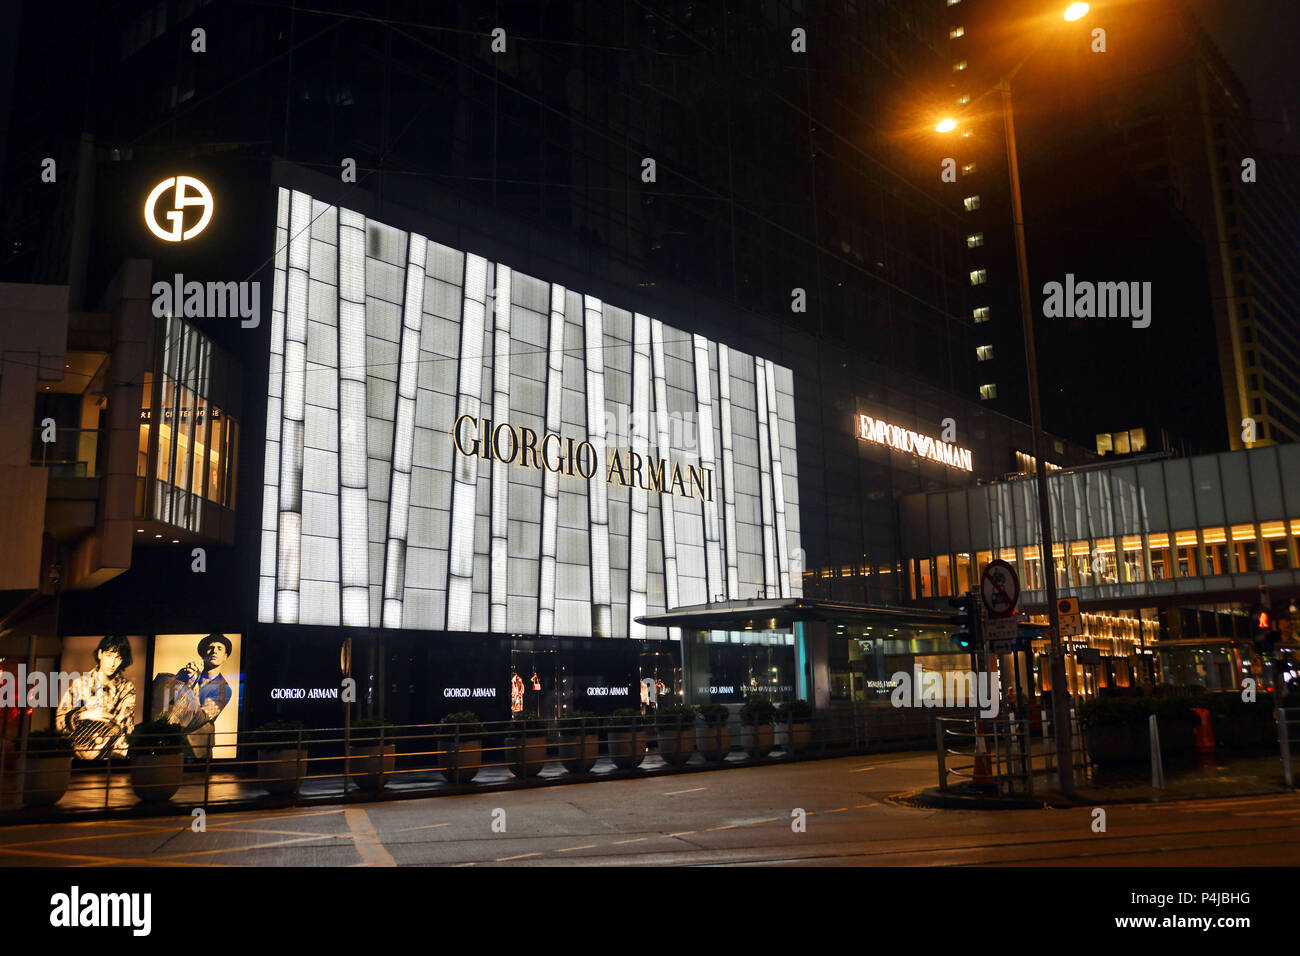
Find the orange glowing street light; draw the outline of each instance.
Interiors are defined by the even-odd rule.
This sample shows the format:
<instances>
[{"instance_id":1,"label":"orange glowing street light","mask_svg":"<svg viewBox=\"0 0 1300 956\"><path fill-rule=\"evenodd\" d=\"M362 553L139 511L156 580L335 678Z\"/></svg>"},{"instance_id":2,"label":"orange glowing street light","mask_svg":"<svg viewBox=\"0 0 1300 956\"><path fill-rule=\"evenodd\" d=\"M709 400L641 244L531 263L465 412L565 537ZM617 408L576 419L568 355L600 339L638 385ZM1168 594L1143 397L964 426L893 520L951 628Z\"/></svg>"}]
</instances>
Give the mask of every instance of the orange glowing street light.
<instances>
[{"instance_id":1,"label":"orange glowing street light","mask_svg":"<svg viewBox=\"0 0 1300 956\"><path fill-rule=\"evenodd\" d=\"M957 121L951 118L946 118L941 120L936 127L936 131L940 133L946 133L951 131L957 127Z\"/></svg>"},{"instance_id":2,"label":"orange glowing street light","mask_svg":"<svg viewBox=\"0 0 1300 956\"><path fill-rule=\"evenodd\" d=\"M1090 4L1085 2L1074 2L1064 11L1064 20L1072 22L1079 20L1089 12L1090 8Z\"/></svg>"}]
</instances>

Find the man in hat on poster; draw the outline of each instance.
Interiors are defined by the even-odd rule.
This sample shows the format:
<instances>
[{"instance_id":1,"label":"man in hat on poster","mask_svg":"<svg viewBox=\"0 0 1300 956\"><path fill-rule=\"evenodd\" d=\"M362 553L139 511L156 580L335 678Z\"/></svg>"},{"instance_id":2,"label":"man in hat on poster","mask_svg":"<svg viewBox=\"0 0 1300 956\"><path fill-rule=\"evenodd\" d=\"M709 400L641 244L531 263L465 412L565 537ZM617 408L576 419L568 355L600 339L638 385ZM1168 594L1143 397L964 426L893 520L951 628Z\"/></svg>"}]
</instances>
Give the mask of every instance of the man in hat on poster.
<instances>
[{"instance_id":1,"label":"man in hat on poster","mask_svg":"<svg viewBox=\"0 0 1300 956\"><path fill-rule=\"evenodd\" d=\"M174 674L160 674L155 678L154 695L156 715L180 727L186 732L190 750L196 759L206 759L211 755L214 744L215 721L233 696L231 689L219 670L233 650L230 640L222 634L214 633L206 636L196 645L200 662L189 662Z\"/></svg>"}]
</instances>

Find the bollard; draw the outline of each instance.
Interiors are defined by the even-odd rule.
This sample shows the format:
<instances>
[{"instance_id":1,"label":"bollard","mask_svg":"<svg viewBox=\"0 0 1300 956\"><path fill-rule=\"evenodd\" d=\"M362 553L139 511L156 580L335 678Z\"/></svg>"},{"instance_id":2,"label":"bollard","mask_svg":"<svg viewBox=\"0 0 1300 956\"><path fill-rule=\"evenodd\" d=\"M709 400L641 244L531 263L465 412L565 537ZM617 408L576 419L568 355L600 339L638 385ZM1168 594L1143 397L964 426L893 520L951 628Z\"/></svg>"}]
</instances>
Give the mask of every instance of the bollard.
<instances>
[{"instance_id":1,"label":"bollard","mask_svg":"<svg viewBox=\"0 0 1300 956\"><path fill-rule=\"evenodd\" d=\"M1162 790L1165 786L1159 738L1157 716L1153 714L1149 718L1149 734L1151 753L1152 788Z\"/></svg>"}]
</instances>

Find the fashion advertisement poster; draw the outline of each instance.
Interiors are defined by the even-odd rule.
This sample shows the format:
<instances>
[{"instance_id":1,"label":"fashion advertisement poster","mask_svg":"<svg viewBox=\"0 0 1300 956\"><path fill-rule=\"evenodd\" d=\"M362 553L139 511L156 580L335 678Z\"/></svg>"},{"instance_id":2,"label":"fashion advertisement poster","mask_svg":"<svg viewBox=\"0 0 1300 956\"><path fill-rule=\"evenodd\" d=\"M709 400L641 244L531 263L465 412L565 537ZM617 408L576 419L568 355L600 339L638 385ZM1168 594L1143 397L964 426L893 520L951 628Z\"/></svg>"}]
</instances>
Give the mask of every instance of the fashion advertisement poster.
<instances>
[{"instance_id":1,"label":"fashion advertisement poster","mask_svg":"<svg viewBox=\"0 0 1300 956\"><path fill-rule=\"evenodd\" d=\"M237 750L236 741L241 683L240 658L240 634L208 634L158 635L155 640L153 676L150 697L150 713L154 719L165 719L181 728L186 734L188 753L196 759L235 759Z\"/></svg>"},{"instance_id":2,"label":"fashion advertisement poster","mask_svg":"<svg viewBox=\"0 0 1300 956\"><path fill-rule=\"evenodd\" d=\"M69 678L57 704L53 727L72 739L75 758L86 760L126 757L128 753L127 738L134 726L140 722L146 675L146 639L141 636L71 636L64 639L60 668Z\"/></svg>"}]
</instances>

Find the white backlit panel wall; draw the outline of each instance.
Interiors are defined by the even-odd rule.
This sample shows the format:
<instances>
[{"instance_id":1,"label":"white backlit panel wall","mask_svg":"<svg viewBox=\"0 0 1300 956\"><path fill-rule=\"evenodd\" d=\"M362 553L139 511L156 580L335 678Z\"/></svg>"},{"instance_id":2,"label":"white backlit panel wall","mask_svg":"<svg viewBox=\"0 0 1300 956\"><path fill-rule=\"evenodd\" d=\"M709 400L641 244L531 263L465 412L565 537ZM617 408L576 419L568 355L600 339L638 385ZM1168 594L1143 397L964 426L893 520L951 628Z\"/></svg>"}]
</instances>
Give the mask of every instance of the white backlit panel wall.
<instances>
[{"instance_id":1,"label":"white backlit panel wall","mask_svg":"<svg viewBox=\"0 0 1300 956\"><path fill-rule=\"evenodd\" d=\"M635 617L711 600L801 595L799 505L792 373L787 369L587 295L283 189L278 198L258 620L269 622L576 637L661 638L681 636L635 623ZM560 461L571 446L574 468L536 467L516 444L533 435L541 461ZM457 451L452 430L460 415L476 419L460 433L476 450ZM665 463L662 490L652 481L651 461ZM615 454L621 457L622 477L610 471Z\"/></svg>"}]
</instances>

